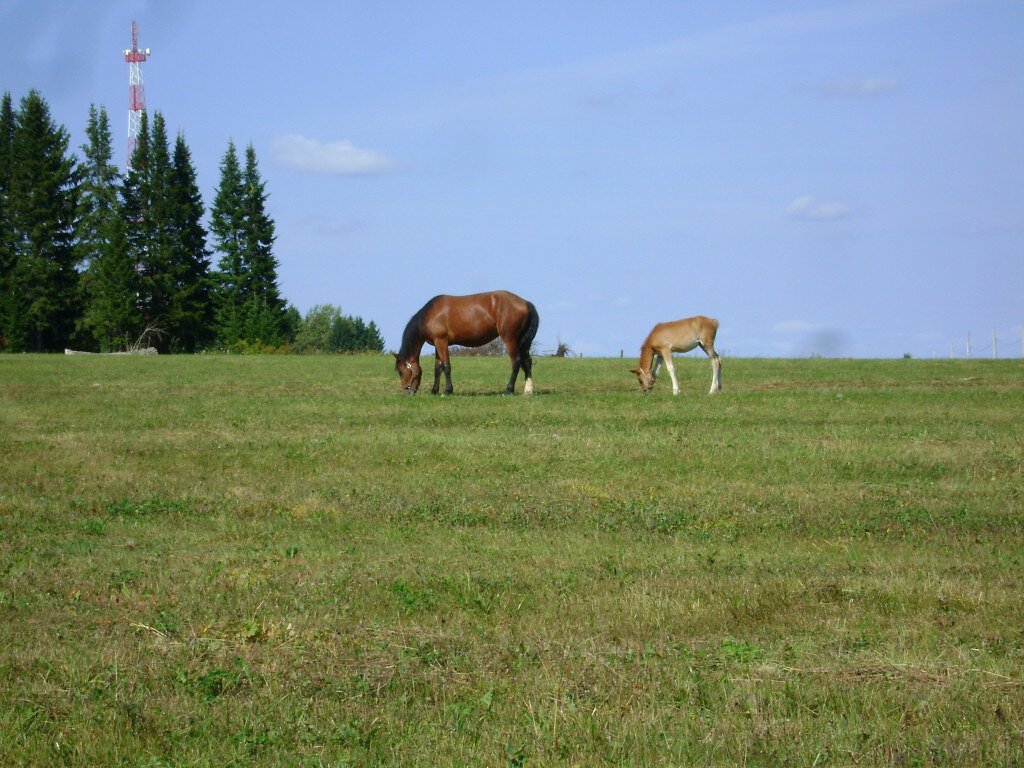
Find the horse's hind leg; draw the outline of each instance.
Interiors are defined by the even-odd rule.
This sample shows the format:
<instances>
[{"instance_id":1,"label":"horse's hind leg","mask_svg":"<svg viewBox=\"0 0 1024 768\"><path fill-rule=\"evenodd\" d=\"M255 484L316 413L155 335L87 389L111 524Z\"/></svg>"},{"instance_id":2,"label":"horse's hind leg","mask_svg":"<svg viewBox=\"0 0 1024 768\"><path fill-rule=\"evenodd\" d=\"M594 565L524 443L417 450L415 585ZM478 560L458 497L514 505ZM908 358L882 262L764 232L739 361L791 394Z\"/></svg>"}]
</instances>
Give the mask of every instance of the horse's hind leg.
<instances>
[{"instance_id":1,"label":"horse's hind leg","mask_svg":"<svg viewBox=\"0 0 1024 768\"><path fill-rule=\"evenodd\" d=\"M505 394L513 394L520 368L524 365L518 346L514 342L510 344L510 340L505 340L506 348L508 351L511 362L511 375L505 390Z\"/></svg>"},{"instance_id":2,"label":"horse's hind leg","mask_svg":"<svg viewBox=\"0 0 1024 768\"><path fill-rule=\"evenodd\" d=\"M713 374L711 388L709 394L714 394L721 391L721 359L714 349L713 345L708 345L700 344L701 347L709 357L711 361Z\"/></svg>"},{"instance_id":3,"label":"horse's hind leg","mask_svg":"<svg viewBox=\"0 0 1024 768\"><path fill-rule=\"evenodd\" d=\"M506 347L509 351L512 367L511 375L505 391L506 394L513 394L516 381L521 368L526 380L523 395L529 395L533 393L532 370L532 359L528 351L524 353L520 349L519 345L506 339Z\"/></svg>"},{"instance_id":4,"label":"horse's hind leg","mask_svg":"<svg viewBox=\"0 0 1024 768\"><path fill-rule=\"evenodd\" d=\"M721 391L721 358L716 352L711 359L713 371L713 378L710 393L717 393Z\"/></svg>"},{"instance_id":5,"label":"horse's hind leg","mask_svg":"<svg viewBox=\"0 0 1024 768\"><path fill-rule=\"evenodd\" d=\"M524 395L530 395L533 393L532 370L532 358L528 352L527 354L522 357L522 367L525 377Z\"/></svg>"}]
</instances>

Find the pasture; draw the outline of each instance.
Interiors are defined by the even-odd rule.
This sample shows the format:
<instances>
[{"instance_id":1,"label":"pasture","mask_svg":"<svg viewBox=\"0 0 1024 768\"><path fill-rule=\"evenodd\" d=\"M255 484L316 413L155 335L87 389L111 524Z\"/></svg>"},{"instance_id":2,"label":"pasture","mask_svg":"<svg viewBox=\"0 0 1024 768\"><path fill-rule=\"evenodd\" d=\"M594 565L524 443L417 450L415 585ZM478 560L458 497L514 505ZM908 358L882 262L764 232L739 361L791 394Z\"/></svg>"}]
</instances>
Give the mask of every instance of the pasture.
<instances>
[{"instance_id":1,"label":"pasture","mask_svg":"<svg viewBox=\"0 0 1024 768\"><path fill-rule=\"evenodd\" d=\"M206 356L186 357L0 356L0 766L615 766L680 765L907 766L1024 765L1024 437L1024 363L1020 360L838 360L724 359L721 395L707 396L708 361L702 356L675 360L682 393L673 398L667 377L648 395L639 394L633 359L534 359L535 396L500 397L509 372L507 358L453 358L454 396L401 397L393 357Z\"/></svg>"}]
</instances>

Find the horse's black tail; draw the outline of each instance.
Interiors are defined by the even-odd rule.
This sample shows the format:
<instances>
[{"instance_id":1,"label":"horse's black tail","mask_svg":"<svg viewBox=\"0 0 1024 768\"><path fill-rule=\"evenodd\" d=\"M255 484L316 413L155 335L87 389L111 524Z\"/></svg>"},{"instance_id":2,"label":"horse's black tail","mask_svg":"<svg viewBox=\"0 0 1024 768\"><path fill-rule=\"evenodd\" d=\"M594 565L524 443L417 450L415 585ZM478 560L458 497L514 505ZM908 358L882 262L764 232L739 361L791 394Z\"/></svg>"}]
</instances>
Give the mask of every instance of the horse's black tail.
<instances>
[{"instance_id":1,"label":"horse's black tail","mask_svg":"<svg viewBox=\"0 0 1024 768\"><path fill-rule=\"evenodd\" d=\"M518 343L521 356L528 357L530 354L530 349L536 335L539 325L539 315L533 303L527 301L528 315L527 322L521 332L518 339Z\"/></svg>"}]
</instances>

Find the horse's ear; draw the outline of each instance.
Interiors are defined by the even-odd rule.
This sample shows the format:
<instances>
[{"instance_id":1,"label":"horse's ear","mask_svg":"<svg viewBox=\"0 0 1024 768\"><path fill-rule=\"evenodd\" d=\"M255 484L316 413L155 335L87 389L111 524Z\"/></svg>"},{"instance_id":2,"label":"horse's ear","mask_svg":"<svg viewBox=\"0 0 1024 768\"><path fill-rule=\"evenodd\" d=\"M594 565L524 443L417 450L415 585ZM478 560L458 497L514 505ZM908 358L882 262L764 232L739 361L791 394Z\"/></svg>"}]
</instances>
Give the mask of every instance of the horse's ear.
<instances>
[{"instance_id":1,"label":"horse's ear","mask_svg":"<svg viewBox=\"0 0 1024 768\"><path fill-rule=\"evenodd\" d=\"M639 375L643 372L639 369L631 369L629 372L636 375Z\"/></svg>"},{"instance_id":2,"label":"horse's ear","mask_svg":"<svg viewBox=\"0 0 1024 768\"><path fill-rule=\"evenodd\" d=\"M397 363L401 361L401 357L399 353L393 353Z\"/></svg>"}]
</instances>

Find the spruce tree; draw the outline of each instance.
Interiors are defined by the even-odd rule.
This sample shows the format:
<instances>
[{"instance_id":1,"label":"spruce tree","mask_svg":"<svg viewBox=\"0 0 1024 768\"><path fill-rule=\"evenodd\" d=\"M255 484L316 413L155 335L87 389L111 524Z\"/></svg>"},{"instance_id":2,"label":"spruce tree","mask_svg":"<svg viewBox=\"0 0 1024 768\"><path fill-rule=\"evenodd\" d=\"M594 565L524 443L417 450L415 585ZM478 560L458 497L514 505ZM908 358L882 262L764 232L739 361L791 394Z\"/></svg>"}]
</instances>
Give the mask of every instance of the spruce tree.
<instances>
[{"instance_id":1,"label":"spruce tree","mask_svg":"<svg viewBox=\"0 0 1024 768\"><path fill-rule=\"evenodd\" d=\"M5 92L0 102L0 352L8 346L7 334L11 333L17 306L15 293L16 287L13 283L14 250L12 217L7 199L9 194L11 178L11 155L15 122L15 115L10 92Z\"/></svg>"},{"instance_id":2,"label":"spruce tree","mask_svg":"<svg viewBox=\"0 0 1024 768\"><path fill-rule=\"evenodd\" d=\"M211 231L214 237L216 250L221 254L216 275L218 340L229 348L239 342L261 345L281 345L286 339L290 316L280 295L277 277L277 263L272 250L275 238L274 224L266 212L267 192L259 173L255 150L250 143L245 154L245 168L240 167L234 142L230 142L221 164L221 181L216 194L211 219Z\"/></svg>"},{"instance_id":3,"label":"spruce tree","mask_svg":"<svg viewBox=\"0 0 1024 768\"><path fill-rule=\"evenodd\" d=\"M202 225L204 210L190 153L183 135L179 133L176 139L171 164L167 194L170 201L170 228L174 235L169 254L169 289L171 293L167 318L167 328L173 350L194 352L207 346L213 339L213 313L209 254L206 243L206 231Z\"/></svg>"},{"instance_id":4,"label":"spruce tree","mask_svg":"<svg viewBox=\"0 0 1024 768\"><path fill-rule=\"evenodd\" d=\"M84 330L91 338L91 346L105 352L121 349L135 339L141 329L141 314L137 306L138 280L136 266L128 256L123 212L118 197L119 170L111 162L112 155L109 122L105 109L92 106L86 131L88 141L82 148L84 159L80 192L76 250L78 263L85 266L81 284L83 312L81 323Z\"/></svg>"},{"instance_id":5,"label":"spruce tree","mask_svg":"<svg viewBox=\"0 0 1024 768\"><path fill-rule=\"evenodd\" d=\"M204 211L189 150L182 134L177 136L172 157L163 114L155 112L151 122L143 112L137 146L123 188L123 196L129 250L137 266L139 287L137 300L150 342L162 351L194 352L205 347L213 338L213 313L211 304L209 259L202 219Z\"/></svg>"},{"instance_id":6,"label":"spruce tree","mask_svg":"<svg viewBox=\"0 0 1024 768\"><path fill-rule=\"evenodd\" d=\"M149 122L147 113L143 111L140 120L139 130L129 166L121 187L121 201L128 254L137 271L141 273L148 258L147 252L153 239L150 229L152 220L149 214L150 186L149 180L150 148ZM136 300L141 306L141 296Z\"/></svg>"},{"instance_id":7,"label":"spruce tree","mask_svg":"<svg viewBox=\"0 0 1024 768\"><path fill-rule=\"evenodd\" d=\"M48 105L35 90L21 100L20 110L16 113L7 162L10 170L4 197L4 214L9 224L10 251L4 277L4 286L10 302L4 313L5 328L0 330L12 350L46 351L57 350L69 343L78 311L76 302L78 275L75 266L74 232L77 200L77 170L75 157L68 155L68 133L52 121Z\"/></svg>"},{"instance_id":8,"label":"spruce tree","mask_svg":"<svg viewBox=\"0 0 1024 768\"><path fill-rule=\"evenodd\" d=\"M148 136L148 152L144 166L140 171L142 182L140 190L143 198L143 221L139 223L145 242L140 252L139 269L141 280L140 302L148 325L153 331L153 341L162 346L167 342L169 332L167 326L172 289L170 273L174 234L171 223L173 203L169 191L170 171L170 158L165 121L161 113L156 112L149 127Z\"/></svg>"},{"instance_id":9,"label":"spruce tree","mask_svg":"<svg viewBox=\"0 0 1024 768\"><path fill-rule=\"evenodd\" d=\"M103 252L108 237L106 230L112 220L121 217L118 201L119 170L112 164L111 135L107 110L92 105L86 130L87 143L82 146L84 160L80 166L79 205L76 233L76 256L80 267L86 267Z\"/></svg>"},{"instance_id":10,"label":"spruce tree","mask_svg":"<svg viewBox=\"0 0 1024 768\"><path fill-rule=\"evenodd\" d=\"M266 202L268 198L263 181L260 176L254 146L250 143L246 150L246 161L243 176L243 201L245 216L245 259L247 270L246 330L249 338L276 346L283 342L283 333L285 302L281 299L277 274L278 263L272 252L273 244L276 238L274 223L266 213Z\"/></svg>"},{"instance_id":11,"label":"spruce tree","mask_svg":"<svg viewBox=\"0 0 1024 768\"><path fill-rule=\"evenodd\" d=\"M361 351L383 353L385 344L383 336L373 320L372 319L365 328L361 344Z\"/></svg>"},{"instance_id":12,"label":"spruce tree","mask_svg":"<svg viewBox=\"0 0 1024 768\"><path fill-rule=\"evenodd\" d=\"M215 276L215 318L218 343L230 347L243 338L244 265L243 256L244 213L242 176L234 143L230 142L220 164L221 178L215 195L210 222L210 228L216 250L220 255Z\"/></svg>"}]
</instances>

